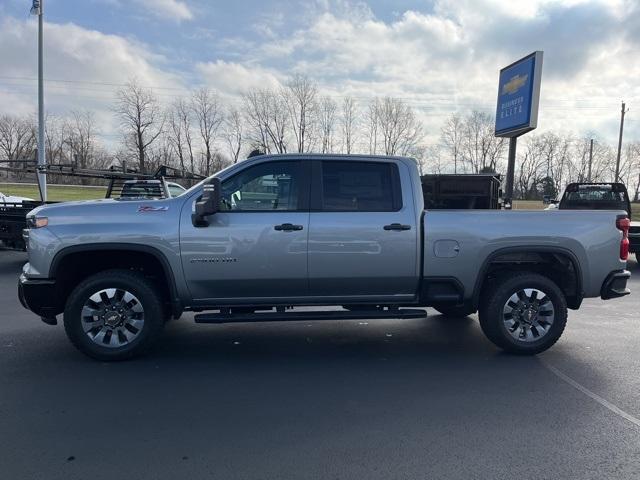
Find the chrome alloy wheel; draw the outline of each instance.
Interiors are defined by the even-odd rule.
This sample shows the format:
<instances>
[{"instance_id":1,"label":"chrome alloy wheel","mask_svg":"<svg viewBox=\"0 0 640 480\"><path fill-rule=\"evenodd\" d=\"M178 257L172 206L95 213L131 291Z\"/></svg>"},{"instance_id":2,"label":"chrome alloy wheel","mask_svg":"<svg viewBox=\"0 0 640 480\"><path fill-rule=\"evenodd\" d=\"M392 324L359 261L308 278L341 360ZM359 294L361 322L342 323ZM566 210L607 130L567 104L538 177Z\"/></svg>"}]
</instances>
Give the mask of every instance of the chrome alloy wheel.
<instances>
[{"instance_id":1,"label":"chrome alloy wheel","mask_svg":"<svg viewBox=\"0 0 640 480\"><path fill-rule=\"evenodd\" d=\"M101 290L91 295L84 305L81 313L83 330L93 342L104 347L115 348L124 346L132 342L141 333L144 323L144 309L137 297L128 291L117 288L110 288Z\"/></svg>"},{"instance_id":2,"label":"chrome alloy wheel","mask_svg":"<svg viewBox=\"0 0 640 480\"><path fill-rule=\"evenodd\" d=\"M538 340L545 336L550 330L555 318L555 313L553 304L549 297L542 291L538 289L527 288L519 290L511 296L505 304L503 310L503 322L506 329L513 338L521 342L533 342Z\"/></svg>"}]
</instances>

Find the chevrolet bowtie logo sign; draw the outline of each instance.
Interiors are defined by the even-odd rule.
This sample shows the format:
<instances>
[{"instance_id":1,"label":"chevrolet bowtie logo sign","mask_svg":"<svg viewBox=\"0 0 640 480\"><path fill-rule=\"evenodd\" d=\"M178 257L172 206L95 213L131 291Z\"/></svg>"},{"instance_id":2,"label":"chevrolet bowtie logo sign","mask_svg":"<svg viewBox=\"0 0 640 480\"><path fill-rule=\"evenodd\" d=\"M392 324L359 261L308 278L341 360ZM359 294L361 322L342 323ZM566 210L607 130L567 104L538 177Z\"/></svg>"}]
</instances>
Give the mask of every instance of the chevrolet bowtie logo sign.
<instances>
[{"instance_id":1,"label":"chevrolet bowtie logo sign","mask_svg":"<svg viewBox=\"0 0 640 480\"><path fill-rule=\"evenodd\" d=\"M497 101L495 135L502 137L516 137L536 128L537 122L541 77L541 71L543 56L543 51L537 51L501 69L498 82L498 97Z\"/></svg>"},{"instance_id":2,"label":"chevrolet bowtie logo sign","mask_svg":"<svg viewBox=\"0 0 640 480\"><path fill-rule=\"evenodd\" d=\"M507 83L503 85L502 90L502 95L509 94L513 94L515 93L526 84L528 77L527 73L524 75L517 75L511 78Z\"/></svg>"}]
</instances>

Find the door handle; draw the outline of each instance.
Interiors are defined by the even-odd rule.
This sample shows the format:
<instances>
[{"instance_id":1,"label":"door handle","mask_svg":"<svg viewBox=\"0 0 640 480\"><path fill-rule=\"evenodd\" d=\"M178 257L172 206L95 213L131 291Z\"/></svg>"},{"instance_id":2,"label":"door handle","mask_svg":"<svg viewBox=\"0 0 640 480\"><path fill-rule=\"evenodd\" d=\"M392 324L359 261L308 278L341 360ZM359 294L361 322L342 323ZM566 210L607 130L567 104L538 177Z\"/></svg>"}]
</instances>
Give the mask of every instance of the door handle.
<instances>
[{"instance_id":1,"label":"door handle","mask_svg":"<svg viewBox=\"0 0 640 480\"><path fill-rule=\"evenodd\" d=\"M397 231L403 231L410 230L411 226L409 225L397 223L392 223L394 224L386 225L382 228L387 231L392 231L390 230Z\"/></svg>"},{"instance_id":2,"label":"door handle","mask_svg":"<svg viewBox=\"0 0 640 480\"><path fill-rule=\"evenodd\" d=\"M297 225L289 223L282 223L284 224L274 226L275 231L298 231L303 230L303 226L301 225Z\"/></svg>"}]
</instances>

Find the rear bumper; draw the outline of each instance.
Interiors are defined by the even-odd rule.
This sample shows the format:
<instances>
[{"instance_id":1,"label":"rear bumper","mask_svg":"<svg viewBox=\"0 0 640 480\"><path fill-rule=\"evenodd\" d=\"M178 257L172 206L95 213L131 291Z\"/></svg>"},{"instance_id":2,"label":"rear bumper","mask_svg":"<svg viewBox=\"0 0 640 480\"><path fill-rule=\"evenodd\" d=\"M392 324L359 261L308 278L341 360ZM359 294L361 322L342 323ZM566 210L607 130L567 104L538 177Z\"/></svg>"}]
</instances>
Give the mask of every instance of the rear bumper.
<instances>
[{"instance_id":1,"label":"rear bumper","mask_svg":"<svg viewBox=\"0 0 640 480\"><path fill-rule=\"evenodd\" d=\"M24 308L28 309L40 316L45 323L52 324L56 323L55 316L61 311L60 302L55 280L43 279L29 279L23 274L19 277L18 288L18 295L20 302Z\"/></svg>"},{"instance_id":2,"label":"rear bumper","mask_svg":"<svg viewBox=\"0 0 640 480\"><path fill-rule=\"evenodd\" d=\"M627 287L627 282L631 275L631 273L627 270L620 271L615 271L610 273L607 277L602 286L601 293L601 298L605 300L624 296L630 294L630 290Z\"/></svg>"}]
</instances>

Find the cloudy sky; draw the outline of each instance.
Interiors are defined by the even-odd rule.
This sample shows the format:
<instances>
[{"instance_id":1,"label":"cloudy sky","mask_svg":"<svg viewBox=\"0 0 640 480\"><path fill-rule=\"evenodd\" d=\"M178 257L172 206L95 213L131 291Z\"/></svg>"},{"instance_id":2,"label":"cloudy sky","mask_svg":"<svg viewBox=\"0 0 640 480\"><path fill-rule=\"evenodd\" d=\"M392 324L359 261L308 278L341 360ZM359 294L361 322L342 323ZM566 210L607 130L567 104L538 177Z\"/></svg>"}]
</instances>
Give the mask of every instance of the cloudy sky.
<instances>
[{"instance_id":1,"label":"cloudy sky","mask_svg":"<svg viewBox=\"0 0 640 480\"><path fill-rule=\"evenodd\" d=\"M305 73L318 82L324 92L338 99L350 94L364 104L375 96L391 95L402 98L417 110L424 122L428 143L437 141L440 125L449 114L477 109L494 113L499 68L535 50L545 51L539 130L553 129L584 134L591 132L612 143L616 142L621 99L628 103L626 138L640 141L640 0L364 0L45 0L45 68L47 109L54 113L83 108L96 110L105 142L117 141L117 133L110 108L117 88L134 76L168 102L195 86L209 85L232 101L243 91L253 87L276 86L293 73ZM32 113L36 111L37 23L28 13L31 0L1 0L0 5L0 113Z\"/></svg>"}]
</instances>

